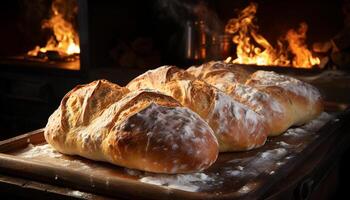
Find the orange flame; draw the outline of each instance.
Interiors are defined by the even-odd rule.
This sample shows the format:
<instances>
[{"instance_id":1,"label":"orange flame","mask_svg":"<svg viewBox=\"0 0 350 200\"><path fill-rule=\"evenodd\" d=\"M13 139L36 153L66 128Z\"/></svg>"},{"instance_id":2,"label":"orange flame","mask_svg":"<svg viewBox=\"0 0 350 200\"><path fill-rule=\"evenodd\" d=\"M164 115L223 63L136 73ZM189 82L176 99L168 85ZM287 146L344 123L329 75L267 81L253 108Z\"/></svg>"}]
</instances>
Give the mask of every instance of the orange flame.
<instances>
[{"instance_id":1,"label":"orange flame","mask_svg":"<svg viewBox=\"0 0 350 200\"><path fill-rule=\"evenodd\" d=\"M301 23L299 29L296 31L292 29L287 32L286 37L285 37L289 44L289 49L295 56L292 63L294 67L312 67L313 65L320 64L320 59L317 57L313 57L312 53L308 50L305 44L305 41L307 29L307 24L305 23Z\"/></svg>"},{"instance_id":2,"label":"orange flame","mask_svg":"<svg viewBox=\"0 0 350 200\"><path fill-rule=\"evenodd\" d=\"M54 1L51 6L52 11L52 15L50 19L44 21L42 25L42 30L47 28L52 29L54 35L50 37L50 38L47 42L45 47L41 47L37 46L26 54L33 56L37 56L39 52L56 51L62 54L67 55L80 54L79 37L72 24L64 19L63 15L60 11L58 5Z\"/></svg>"},{"instance_id":3,"label":"orange flame","mask_svg":"<svg viewBox=\"0 0 350 200\"><path fill-rule=\"evenodd\" d=\"M295 67L310 68L315 65L320 63L319 58L313 56L311 52L307 48L305 43L307 27L306 23L302 23L297 31L292 29L288 31L284 39L288 44L287 48L282 41L277 41L277 48L274 48L262 35L258 34L258 26L254 24L255 15L257 11L257 4L251 3L250 5L241 11L238 17L229 20L225 28L225 32L232 35L232 40L237 46L236 52L237 58L233 60L230 57L225 60L228 62L243 64L268 65L289 66L291 65ZM293 55L293 60L289 59L289 55Z\"/></svg>"}]
</instances>

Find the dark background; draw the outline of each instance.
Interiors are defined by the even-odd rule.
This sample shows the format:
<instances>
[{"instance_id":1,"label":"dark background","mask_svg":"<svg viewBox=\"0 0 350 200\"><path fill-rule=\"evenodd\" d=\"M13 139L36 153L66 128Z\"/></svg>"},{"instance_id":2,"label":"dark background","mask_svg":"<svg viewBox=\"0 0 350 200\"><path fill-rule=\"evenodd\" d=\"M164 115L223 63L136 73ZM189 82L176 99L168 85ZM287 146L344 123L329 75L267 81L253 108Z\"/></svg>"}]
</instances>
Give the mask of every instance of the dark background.
<instances>
[{"instance_id":1,"label":"dark background","mask_svg":"<svg viewBox=\"0 0 350 200\"><path fill-rule=\"evenodd\" d=\"M187 1L175 0L165 1L157 0L139 1L135 0L121 1L105 1L88 1L88 15L85 19L88 21L91 52L93 59L93 67L121 67L119 61L121 54L125 53L130 48L139 48L138 54L149 54L140 56L146 57L144 63L123 64L127 67L152 68L158 64L173 64L184 65L184 28L187 20L195 20L198 15L194 10L201 1L210 11L207 18L214 21L208 31L222 33L224 24L231 18L237 16L238 11L247 6L249 1L240 0L232 1L225 0ZM260 32L264 36L274 45L277 39L283 35L291 28L297 28L300 23L305 21L308 25L307 42L310 46L313 42L321 42L326 41L335 36L343 27L344 16L342 12L343 1L339 0L312 1L292 0L281 1L277 0L257 0L258 8L256 17ZM41 21L50 15L50 0L15 0L13 1L3 1L0 7L0 22L1 26L0 39L0 56L8 56L25 53L36 45L45 44L50 31L41 29ZM72 20L73 24L78 27L77 21ZM141 48L146 48L144 53Z\"/></svg>"}]
</instances>

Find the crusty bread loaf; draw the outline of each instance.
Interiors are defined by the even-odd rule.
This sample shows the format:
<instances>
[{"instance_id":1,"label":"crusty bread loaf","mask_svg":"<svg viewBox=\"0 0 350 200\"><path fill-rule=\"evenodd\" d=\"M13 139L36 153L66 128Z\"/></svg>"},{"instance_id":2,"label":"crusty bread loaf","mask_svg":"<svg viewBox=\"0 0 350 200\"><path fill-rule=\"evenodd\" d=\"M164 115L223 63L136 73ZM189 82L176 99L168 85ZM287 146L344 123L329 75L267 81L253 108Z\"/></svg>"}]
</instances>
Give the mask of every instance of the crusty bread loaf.
<instances>
[{"instance_id":1,"label":"crusty bread loaf","mask_svg":"<svg viewBox=\"0 0 350 200\"><path fill-rule=\"evenodd\" d=\"M259 147L265 143L267 135L269 131L267 125L260 115L230 97L216 88L202 81L197 79L183 71L172 66L164 66L159 68L149 71L132 80L127 86L130 90L136 90L142 88L148 88L158 90L165 94L173 97L183 105L198 113L210 126L213 130L219 142L219 148L221 152L230 151L238 151L247 150Z\"/></svg>"},{"instance_id":2,"label":"crusty bread loaf","mask_svg":"<svg viewBox=\"0 0 350 200\"><path fill-rule=\"evenodd\" d=\"M323 111L323 104L322 97L320 93L316 88L311 85L307 83L291 77L285 75L281 75L271 71L263 71L259 70L251 75L249 79L247 80L246 85L248 85L258 89L258 90L263 91L274 97L278 97L281 99L285 98L284 102L288 102L290 107L288 114L293 120L292 125L300 125L306 123L315 118Z\"/></svg>"},{"instance_id":3,"label":"crusty bread loaf","mask_svg":"<svg viewBox=\"0 0 350 200\"><path fill-rule=\"evenodd\" d=\"M218 144L211 128L195 113L188 109L183 107L173 98L151 90L139 90L131 92L127 89L103 80L99 80L86 85L76 87L63 98L60 106L50 117L44 132L46 141L61 153L72 155L79 155L90 159L109 162L120 166L152 172L165 173L183 173L200 171L208 167L216 160L218 153Z\"/></svg>"},{"instance_id":4,"label":"crusty bread loaf","mask_svg":"<svg viewBox=\"0 0 350 200\"><path fill-rule=\"evenodd\" d=\"M249 72L236 65L228 64L219 61L206 63L198 67L192 67L187 70L190 74L201 79L223 91L236 100L247 106L263 116L269 125L270 131L269 136L274 136L279 135L287 130L291 125L299 125L308 121L316 117L322 110L322 105L319 92L310 85L289 77L276 74L272 72L266 72L262 71L249 75ZM304 91L292 93L287 87L283 87L280 85L288 85L296 90ZM313 96L315 100L310 101L309 95ZM306 113L301 111L305 109ZM288 83L286 82L288 78Z\"/></svg>"},{"instance_id":5,"label":"crusty bread loaf","mask_svg":"<svg viewBox=\"0 0 350 200\"><path fill-rule=\"evenodd\" d=\"M186 71L193 76L200 79L204 80L210 84L218 86L225 91L224 87L231 87L232 82L233 83L245 83L245 82L248 78L250 74L251 73L246 70L240 66L235 65L231 63L226 63L222 61L211 61L198 66L193 66L187 69ZM220 84L217 83L217 80L220 80Z\"/></svg>"},{"instance_id":6,"label":"crusty bread loaf","mask_svg":"<svg viewBox=\"0 0 350 200\"><path fill-rule=\"evenodd\" d=\"M271 136L278 135L282 133L293 124L293 119L290 115L290 107L288 102L285 97L278 95L271 95L261 90L259 90L251 86L244 84L249 76L249 73L240 67L231 64L227 64L221 61L215 62L212 61L197 67L192 67L186 70L191 74L214 86L227 94L237 101L247 106L264 117L269 127L270 131L268 135Z\"/></svg>"},{"instance_id":7,"label":"crusty bread loaf","mask_svg":"<svg viewBox=\"0 0 350 200\"><path fill-rule=\"evenodd\" d=\"M225 92L229 95L236 100L247 106L263 116L267 123L270 131L268 136L274 136L279 135L286 131L288 128L294 124L294 120L291 114L292 113L289 101L283 96L276 93L272 95L268 93L263 90L259 90L251 86L239 83L235 83L229 88Z\"/></svg>"}]
</instances>

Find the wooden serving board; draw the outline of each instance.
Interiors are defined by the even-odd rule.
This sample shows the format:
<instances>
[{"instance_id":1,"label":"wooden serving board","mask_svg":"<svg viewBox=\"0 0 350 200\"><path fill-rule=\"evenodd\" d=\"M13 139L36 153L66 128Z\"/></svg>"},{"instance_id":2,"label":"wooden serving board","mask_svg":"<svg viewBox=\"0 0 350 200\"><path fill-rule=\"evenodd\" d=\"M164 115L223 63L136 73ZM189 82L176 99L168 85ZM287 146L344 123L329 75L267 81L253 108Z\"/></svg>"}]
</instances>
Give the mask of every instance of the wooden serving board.
<instances>
[{"instance_id":1,"label":"wooden serving board","mask_svg":"<svg viewBox=\"0 0 350 200\"><path fill-rule=\"evenodd\" d=\"M342 116L332 115L324 113L318 118L304 126L291 128L281 136L269 138L266 144L261 148L246 152L226 153L220 154L216 163L208 169L200 173L172 175L156 174L139 171L116 166L106 163L98 162L75 156L65 156L52 149L45 141L42 129L0 142L0 173L12 175L56 185L61 185L75 189L107 196L128 199L137 199L142 198L153 199L253 199L261 196L279 181L285 177L308 157L313 154L315 150L322 142L326 141L335 134L344 121Z\"/></svg>"}]
</instances>

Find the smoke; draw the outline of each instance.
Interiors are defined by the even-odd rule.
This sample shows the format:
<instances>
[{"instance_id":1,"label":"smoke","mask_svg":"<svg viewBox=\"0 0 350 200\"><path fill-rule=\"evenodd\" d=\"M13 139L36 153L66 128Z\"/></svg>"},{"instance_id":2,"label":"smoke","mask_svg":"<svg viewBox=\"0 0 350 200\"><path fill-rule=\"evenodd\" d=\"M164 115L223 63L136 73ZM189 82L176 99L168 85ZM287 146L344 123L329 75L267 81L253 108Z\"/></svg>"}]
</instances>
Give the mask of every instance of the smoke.
<instances>
[{"instance_id":1,"label":"smoke","mask_svg":"<svg viewBox=\"0 0 350 200\"><path fill-rule=\"evenodd\" d=\"M159 11L162 16L170 18L176 22L179 25L184 27L188 21L203 21L206 25L206 29L207 33L212 33L222 34L224 26L220 19L215 11L209 8L205 1L197 1L175 0L158 0L157 3Z\"/></svg>"},{"instance_id":2,"label":"smoke","mask_svg":"<svg viewBox=\"0 0 350 200\"><path fill-rule=\"evenodd\" d=\"M169 0L165 1L161 0L158 0L157 3L159 11L162 16L163 17L168 18L166 17L170 18L180 25L185 25L186 21L191 18L192 18L193 10L193 5L188 2L180 2L180 0Z\"/></svg>"},{"instance_id":3,"label":"smoke","mask_svg":"<svg viewBox=\"0 0 350 200\"><path fill-rule=\"evenodd\" d=\"M223 24L219 18L216 12L208 7L209 6L202 1L201 1L195 6L194 11L197 17L202 20L207 24L208 30L209 32L216 33L220 34L223 33L223 29L224 25Z\"/></svg>"},{"instance_id":4,"label":"smoke","mask_svg":"<svg viewBox=\"0 0 350 200\"><path fill-rule=\"evenodd\" d=\"M52 3L51 8L53 13L51 14L53 15L56 13L60 13L65 19L66 20L72 23L73 22L75 21L78 10L77 1L73 0L68 0L70 1L64 0L53 0Z\"/></svg>"},{"instance_id":5,"label":"smoke","mask_svg":"<svg viewBox=\"0 0 350 200\"><path fill-rule=\"evenodd\" d=\"M76 19L78 11L78 6L76 0L54 0L50 1L44 0L22 0L20 6L21 6L22 16L23 25L29 24L30 27L36 26L37 27L41 27L41 23L55 14L54 12L60 13L64 18L66 20L76 25ZM26 31L33 29L34 28L30 28Z\"/></svg>"}]
</instances>

